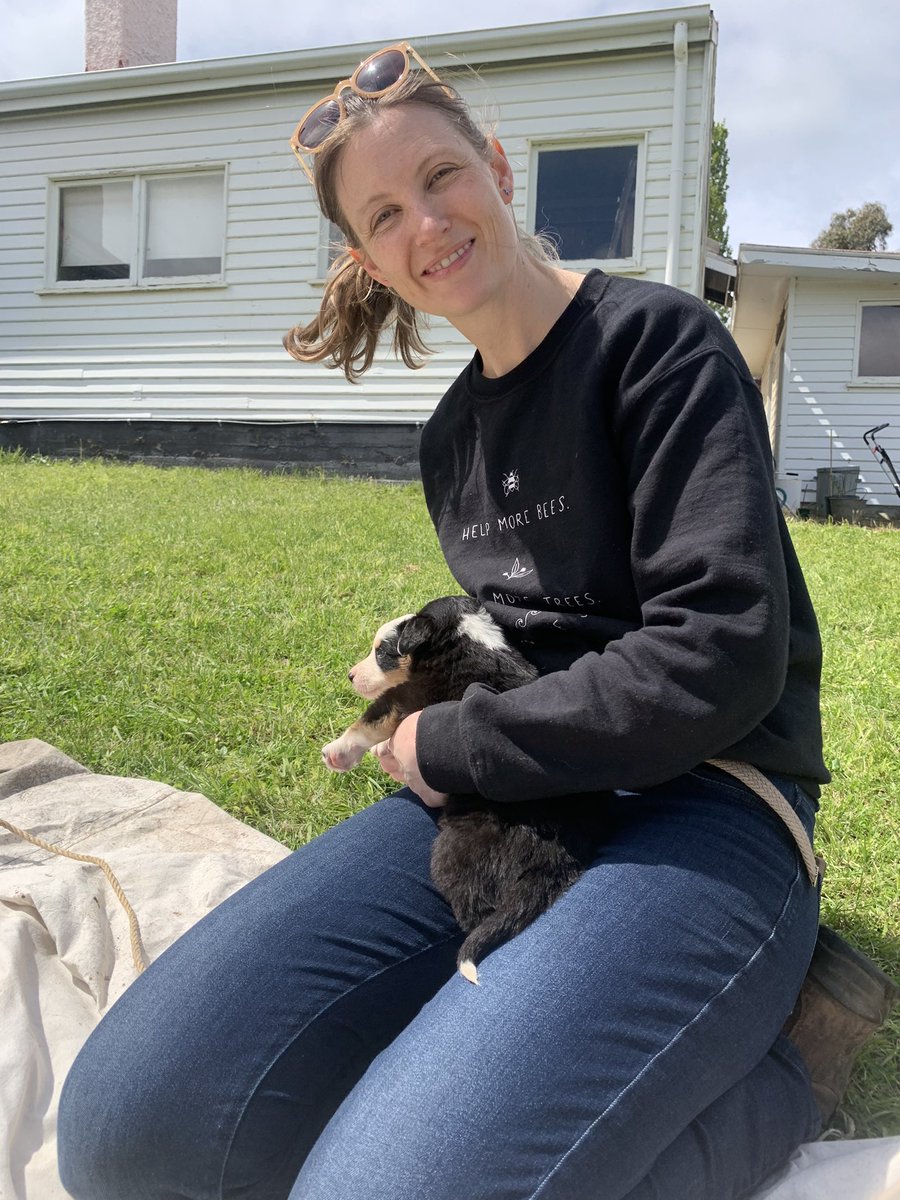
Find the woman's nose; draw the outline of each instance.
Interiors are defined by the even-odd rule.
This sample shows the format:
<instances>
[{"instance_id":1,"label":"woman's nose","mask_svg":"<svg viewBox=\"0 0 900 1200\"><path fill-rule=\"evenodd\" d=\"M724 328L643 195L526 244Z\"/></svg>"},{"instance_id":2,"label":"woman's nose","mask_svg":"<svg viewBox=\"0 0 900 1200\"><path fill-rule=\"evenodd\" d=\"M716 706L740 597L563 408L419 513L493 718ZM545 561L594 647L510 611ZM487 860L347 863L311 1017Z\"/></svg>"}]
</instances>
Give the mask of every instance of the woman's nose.
<instances>
[{"instance_id":1,"label":"woman's nose","mask_svg":"<svg viewBox=\"0 0 900 1200\"><path fill-rule=\"evenodd\" d=\"M417 243L423 245L442 237L450 227L450 220L442 210L435 204L426 201L418 206L416 214L416 229L415 234Z\"/></svg>"}]
</instances>

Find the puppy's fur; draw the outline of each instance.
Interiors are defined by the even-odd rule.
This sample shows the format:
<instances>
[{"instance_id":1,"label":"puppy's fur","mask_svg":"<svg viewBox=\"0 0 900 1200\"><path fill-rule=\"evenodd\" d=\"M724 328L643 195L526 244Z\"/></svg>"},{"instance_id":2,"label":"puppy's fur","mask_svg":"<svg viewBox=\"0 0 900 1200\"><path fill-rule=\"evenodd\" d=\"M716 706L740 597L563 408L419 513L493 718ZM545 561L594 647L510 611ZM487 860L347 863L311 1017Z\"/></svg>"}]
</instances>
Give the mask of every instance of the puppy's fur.
<instances>
[{"instance_id":1,"label":"puppy's fur","mask_svg":"<svg viewBox=\"0 0 900 1200\"><path fill-rule=\"evenodd\" d=\"M586 798L585 805L571 799L498 804L473 795L452 795L441 812L431 863L433 881L448 901L461 928L467 933L456 961L463 976L477 983L476 963L492 948L524 929L578 878L592 857L598 797ZM406 715L438 702L460 699L469 685L480 681L502 692L536 679L537 670L511 645L486 610L467 597L446 597L427 604L419 613L406 615L380 627L369 655L348 673L355 690L374 702L340 738L322 748L323 760L333 770L346 770L357 764L367 749L389 738Z\"/></svg>"}]
</instances>

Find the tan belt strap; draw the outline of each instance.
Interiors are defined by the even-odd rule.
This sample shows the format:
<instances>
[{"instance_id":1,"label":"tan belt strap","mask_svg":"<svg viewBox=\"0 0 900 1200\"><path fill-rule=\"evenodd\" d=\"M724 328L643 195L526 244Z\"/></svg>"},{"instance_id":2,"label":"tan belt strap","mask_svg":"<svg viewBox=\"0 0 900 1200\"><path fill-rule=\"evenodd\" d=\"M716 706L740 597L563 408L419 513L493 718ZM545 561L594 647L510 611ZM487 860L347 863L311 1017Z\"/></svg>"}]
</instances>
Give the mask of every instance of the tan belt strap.
<instances>
[{"instance_id":1,"label":"tan belt strap","mask_svg":"<svg viewBox=\"0 0 900 1200\"><path fill-rule=\"evenodd\" d=\"M812 884L816 885L824 865L816 856L809 838L798 816L781 793L765 775L752 765L734 760L710 759L708 763L742 782L762 799L783 821L794 839Z\"/></svg>"}]
</instances>

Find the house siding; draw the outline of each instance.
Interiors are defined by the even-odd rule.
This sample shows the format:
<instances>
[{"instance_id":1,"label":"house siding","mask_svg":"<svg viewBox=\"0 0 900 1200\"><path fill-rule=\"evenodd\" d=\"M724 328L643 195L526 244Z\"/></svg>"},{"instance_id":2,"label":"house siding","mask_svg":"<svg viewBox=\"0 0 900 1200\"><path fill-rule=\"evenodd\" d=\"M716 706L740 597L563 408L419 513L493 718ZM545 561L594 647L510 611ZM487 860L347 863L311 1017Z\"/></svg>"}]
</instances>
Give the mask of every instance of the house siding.
<instances>
[{"instance_id":1,"label":"house siding","mask_svg":"<svg viewBox=\"0 0 900 1200\"><path fill-rule=\"evenodd\" d=\"M291 81L290 55L279 55L271 87L249 86L259 61L248 57L244 82L233 60L203 64L210 78L222 71L221 91L209 94L210 80L176 96L153 94L154 69L143 69L148 94L100 100L88 75L65 104L29 103L7 84L0 127L0 416L18 420L311 422L420 425L473 350L445 321L433 320L428 340L435 352L424 369L411 373L385 349L362 384L349 386L337 372L290 360L280 343L288 327L313 318L323 293L317 274L323 230L310 188L286 146L297 117L324 91L322 81ZM474 86L461 70L457 85L478 112L501 117L497 130L516 172L516 217L525 224L530 148L536 141L638 136L646 143L640 276L664 279L670 207L674 60L665 27L688 13L691 30L678 286L697 293L701 286L714 49L708 8L656 14L662 32L629 51L627 34L598 50L605 19L579 23L594 34L581 44L561 41L558 60L552 60L553 32L569 23L548 26L541 59L481 65ZM226 206L224 284L207 286L58 291L46 285L49 181L98 175L215 166L225 168ZM319 65L330 81L340 70L330 60ZM310 51L295 75L309 78ZM178 68L165 67L157 78L169 81ZM500 48L506 31L493 31Z\"/></svg>"},{"instance_id":2,"label":"house siding","mask_svg":"<svg viewBox=\"0 0 900 1200\"><path fill-rule=\"evenodd\" d=\"M858 494L870 502L895 505L899 500L885 474L866 447L862 435L871 428L889 421L892 429L879 435L894 460L900 460L900 448L896 454L889 448L900 445L900 385L872 385L854 384L858 310L861 302L896 303L900 298L897 287L889 283L868 283L857 273L847 280L798 278L794 283L792 305L792 334L780 429L782 453L779 471L799 471L803 485L804 506L814 503L818 468L857 465L860 469Z\"/></svg>"}]
</instances>

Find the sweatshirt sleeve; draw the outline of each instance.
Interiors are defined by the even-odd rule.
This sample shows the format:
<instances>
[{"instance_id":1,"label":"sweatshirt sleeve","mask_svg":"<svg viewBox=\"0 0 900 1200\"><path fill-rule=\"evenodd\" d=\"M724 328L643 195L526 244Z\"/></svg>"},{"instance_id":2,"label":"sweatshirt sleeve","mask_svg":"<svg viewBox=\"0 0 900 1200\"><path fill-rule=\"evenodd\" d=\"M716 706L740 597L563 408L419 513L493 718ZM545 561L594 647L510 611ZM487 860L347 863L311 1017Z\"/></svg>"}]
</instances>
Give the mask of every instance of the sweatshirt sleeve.
<instances>
[{"instance_id":1,"label":"sweatshirt sleeve","mask_svg":"<svg viewBox=\"0 0 900 1200\"><path fill-rule=\"evenodd\" d=\"M630 559L641 616L641 627L522 688L501 695L477 684L459 701L425 709L418 723L417 752L422 775L435 790L479 794L501 802L616 788L645 787L671 779L742 740L773 709L783 691L787 670L789 635L788 587L766 427L760 396L741 361L718 347L707 348L629 386L626 373L612 431L624 470L632 536Z\"/></svg>"}]
</instances>

